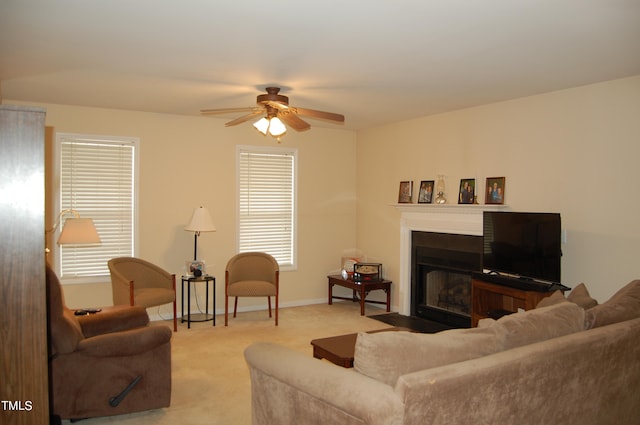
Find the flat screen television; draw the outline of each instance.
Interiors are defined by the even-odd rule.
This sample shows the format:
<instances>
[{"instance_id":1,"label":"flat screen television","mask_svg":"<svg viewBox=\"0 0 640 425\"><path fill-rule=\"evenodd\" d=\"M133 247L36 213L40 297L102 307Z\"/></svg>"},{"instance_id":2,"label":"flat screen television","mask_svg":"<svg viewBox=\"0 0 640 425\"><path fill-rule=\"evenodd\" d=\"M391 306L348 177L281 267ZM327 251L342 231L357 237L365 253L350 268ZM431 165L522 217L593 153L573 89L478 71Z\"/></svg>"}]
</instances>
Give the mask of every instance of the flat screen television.
<instances>
[{"instance_id":1,"label":"flat screen television","mask_svg":"<svg viewBox=\"0 0 640 425\"><path fill-rule=\"evenodd\" d=\"M552 283L559 283L561 279L561 219L559 213L505 212L485 211L483 218L483 269L487 272L524 279L529 279Z\"/></svg>"}]
</instances>

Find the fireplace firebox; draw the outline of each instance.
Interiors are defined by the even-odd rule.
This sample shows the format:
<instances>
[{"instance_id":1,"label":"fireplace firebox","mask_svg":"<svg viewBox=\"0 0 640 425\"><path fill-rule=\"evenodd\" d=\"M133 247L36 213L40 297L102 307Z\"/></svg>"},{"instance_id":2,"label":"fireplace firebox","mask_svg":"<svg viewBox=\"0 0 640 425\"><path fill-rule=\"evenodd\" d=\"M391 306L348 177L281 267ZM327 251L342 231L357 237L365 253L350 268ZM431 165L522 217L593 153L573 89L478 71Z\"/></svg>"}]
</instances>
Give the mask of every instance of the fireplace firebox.
<instances>
[{"instance_id":1,"label":"fireplace firebox","mask_svg":"<svg viewBox=\"0 0 640 425\"><path fill-rule=\"evenodd\" d=\"M482 262L483 238L480 236L418 231L412 231L411 240L411 315L443 323L455 327L471 327L471 274L482 270Z\"/></svg>"}]
</instances>

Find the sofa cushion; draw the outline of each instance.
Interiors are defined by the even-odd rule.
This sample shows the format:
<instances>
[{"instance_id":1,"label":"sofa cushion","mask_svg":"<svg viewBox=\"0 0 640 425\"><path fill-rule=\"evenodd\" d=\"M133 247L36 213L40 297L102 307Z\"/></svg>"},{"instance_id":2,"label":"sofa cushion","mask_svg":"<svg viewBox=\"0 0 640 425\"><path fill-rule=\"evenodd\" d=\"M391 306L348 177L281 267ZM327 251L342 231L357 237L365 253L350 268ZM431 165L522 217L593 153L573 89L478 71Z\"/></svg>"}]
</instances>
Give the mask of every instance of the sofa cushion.
<instances>
[{"instance_id":1,"label":"sofa cushion","mask_svg":"<svg viewBox=\"0 0 640 425\"><path fill-rule=\"evenodd\" d=\"M536 308L545 307L567 301L575 303L584 309L592 308L598 304L597 300L593 299L590 295L584 283L581 283L574 288L565 299L562 292L558 290L548 297L542 299L536 306Z\"/></svg>"},{"instance_id":2,"label":"sofa cushion","mask_svg":"<svg viewBox=\"0 0 640 425\"><path fill-rule=\"evenodd\" d=\"M505 333L504 349L509 349L581 331L585 329L585 310L573 303L565 301L549 306L516 313L501 318L488 328L501 327Z\"/></svg>"},{"instance_id":3,"label":"sofa cushion","mask_svg":"<svg viewBox=\"0 0 640 425\"><path fill-rule=\"evenodd\" d=\"M589 309L586 313L585 324L587 329L598 327L640 317L640 280L634 280L618 291L606 302Z\"/></svg>"},{"instance_id":4,"label":"sofa cushion","mask_svg":"<svg viewBox=\"0 0 640 425\"><path fill-rule=\"evenodd\" d=\"M493 318L487 317L485 318L479 319L477 326L479 328L489 327L494 325L497 320Z\"/></svg>"},{"instance_id":5,"label":"sofa cushion","mask_svg":"<svg viewBox=\"0 0 640 425\"><path fill-rule=\"evenodd\" d=\"M539 308L546 307L553 305L563 302L567 302L567 300L562 292L558 290L553 292L550 296L546 297L539 301L535 308Z\"/></svg>"},{"instance_id":6,"label":"sofa cushion","mask_svg":"<svg viewBox=\"0 0 640 425\"><path fill-rule=\"evenodd\" d=\"M574 303L585 309L593 308L598 304L597 300L593 299L590 295L584 283L580 283L570 292L566 299L569 301Z\"/></svg>"},{"instance_id":7,"label":"sofa cushion","mask_svg":"<svg viewBox=\"0 0 640 425\"><path fill-rule=\"evenodd\" d=\"M496 327L487 328L457 329L444 331L433 334L422 334L403 331L371 333L359 333L356 342L354 361L354 369L360 373L392 386L394 386L399 376L412 372L476 358L497 352L503 349L503 341L502 328Z\"/></svg>"}]
</instances>

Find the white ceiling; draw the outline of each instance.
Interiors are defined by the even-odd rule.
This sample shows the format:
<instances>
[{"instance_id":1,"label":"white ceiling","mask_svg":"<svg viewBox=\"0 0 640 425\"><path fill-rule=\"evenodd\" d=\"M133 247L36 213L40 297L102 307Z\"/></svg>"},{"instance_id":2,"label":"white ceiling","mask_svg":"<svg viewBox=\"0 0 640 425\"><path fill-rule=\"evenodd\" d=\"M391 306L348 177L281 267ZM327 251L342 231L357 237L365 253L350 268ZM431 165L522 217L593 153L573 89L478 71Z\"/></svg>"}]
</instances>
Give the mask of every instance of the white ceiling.
<instances>
[{"instance_id":1,"label":"white ceiling","mask_svg":"<svg viewBox=\"0 0 640 425\"><path fill-rule=\"evenodd\" d=\"M292 105L345 114L345 129L360 129L452 110L640 74L640 0L330 0L318 1L270 0L0 0L0 79L2 99L80 105L198 116L200 109L254 106L256 97L268 85L280 86ZM325 122L309 120L312 126L332 127ZM221 117L228 121L242 114Z\"/></svg>"}]
</instances>

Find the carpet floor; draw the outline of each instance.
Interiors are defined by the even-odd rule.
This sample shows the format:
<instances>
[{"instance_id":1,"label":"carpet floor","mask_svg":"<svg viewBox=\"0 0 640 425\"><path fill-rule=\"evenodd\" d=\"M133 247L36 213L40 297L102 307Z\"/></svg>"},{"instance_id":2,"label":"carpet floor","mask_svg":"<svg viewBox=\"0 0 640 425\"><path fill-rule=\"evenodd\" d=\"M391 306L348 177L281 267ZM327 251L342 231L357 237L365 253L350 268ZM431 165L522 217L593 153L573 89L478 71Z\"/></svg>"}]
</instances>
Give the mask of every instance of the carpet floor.
<instances>
[{"instance_id":1,"label":"carpet floor","mask_svg":"<svg viewBox=\"0 0 640 425\"><path fill-rule=\"evenodd\" d=\"M172 335L172 395L171 406L167 408L116 416L81 420L81 425L96 425L116 423L123 425L171 424L192 425L251 425L251 404L249 371L243 356L244 349L253 342L262 341L274 342L311 356L312 352L310 340L356 332L382 329L393 326L359 314L359 304L347 302L337 302L332 305L321 304L280 309L279 326L276 327L266 311L242 312L234 319L230 317L228 327L224 327L224 315L217 315L215 328L211 322L192 323L189 330L185 322L179 325L178 332ZM367 306L367 314L378 314L379 309ZM154 321L154 325L164 326L168 323Z\"/></svg>"}]
</instances>

